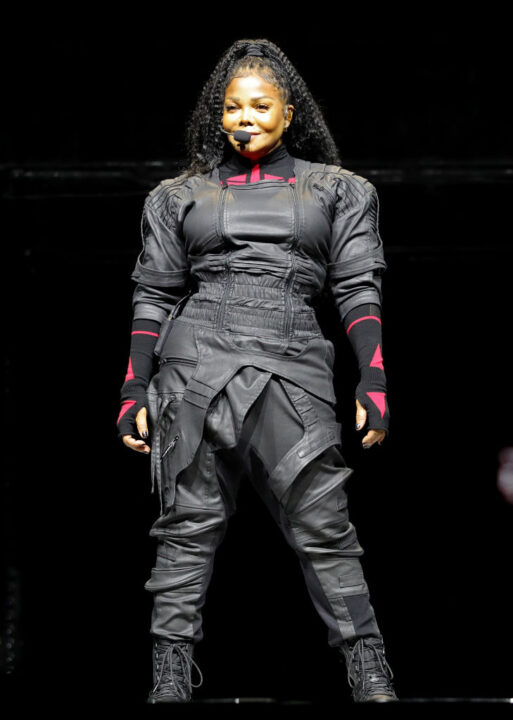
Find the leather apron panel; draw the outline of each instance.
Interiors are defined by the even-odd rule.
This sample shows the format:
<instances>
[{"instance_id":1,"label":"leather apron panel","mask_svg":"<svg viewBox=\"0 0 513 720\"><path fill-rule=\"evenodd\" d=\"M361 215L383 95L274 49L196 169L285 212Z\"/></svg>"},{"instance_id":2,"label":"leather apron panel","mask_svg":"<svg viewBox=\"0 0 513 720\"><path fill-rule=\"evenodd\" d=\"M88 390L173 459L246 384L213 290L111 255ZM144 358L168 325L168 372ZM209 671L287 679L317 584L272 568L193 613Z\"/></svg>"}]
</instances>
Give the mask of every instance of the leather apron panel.
<instances>
[{"instance_id":1,"label":"leather apron panel","mask_svg":"<svg viewBox=\"0 0 513 720\"><path fill-rule=\"evenodd\" d=\"M180 472L191 464L204 437L215 449L233 447L237 443L246 414L273 374L282 379L288 396L302 419L305 429L304 439L275 470L272 475L283 495L296 475L324 447L339 442L340 427L322 425L311 412L307 392L333 405L336 401L333 385L333 344L321 336L285 344L277 339L264 339L205 328L177 318L161 352L161 358L171 358L178 363L190 357L192 371L185 385L179 406L172 404L174 416L166 415L174 389L166 379L168 363L162 364L158 380L151 385L149 397L158 425L153 434L152 478L157 480L161 502L161 511L166 511L173 505L175 484ZM195 360L192 346L192 336L195 342Z\"/></svg>"}]
</instances>

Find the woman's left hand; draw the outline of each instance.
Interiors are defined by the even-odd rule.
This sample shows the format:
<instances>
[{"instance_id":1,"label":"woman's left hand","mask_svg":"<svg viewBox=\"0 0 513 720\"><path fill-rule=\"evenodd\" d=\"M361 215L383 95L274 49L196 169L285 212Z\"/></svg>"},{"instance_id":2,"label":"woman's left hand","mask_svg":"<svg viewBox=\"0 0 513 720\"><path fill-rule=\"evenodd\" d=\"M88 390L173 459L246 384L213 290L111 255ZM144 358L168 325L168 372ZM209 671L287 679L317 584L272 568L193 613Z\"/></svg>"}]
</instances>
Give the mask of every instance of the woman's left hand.
<instances>
[{"instance_id":1,"label":"woman's left hand","mask_svg":"<svg viewBox=\"0 0 513 720\"><path fill-rule=\"evenodd\" d=\"M377 430L369 429L362 441L362 447L365 449L369 448L377 442L380 446L381 445L386 435L386 430ZM363 428L367 420L367 413L365 409L357 399L356 404L357 409L356 414L356 425L357 429Z\"/></svg>"}]
</instances>

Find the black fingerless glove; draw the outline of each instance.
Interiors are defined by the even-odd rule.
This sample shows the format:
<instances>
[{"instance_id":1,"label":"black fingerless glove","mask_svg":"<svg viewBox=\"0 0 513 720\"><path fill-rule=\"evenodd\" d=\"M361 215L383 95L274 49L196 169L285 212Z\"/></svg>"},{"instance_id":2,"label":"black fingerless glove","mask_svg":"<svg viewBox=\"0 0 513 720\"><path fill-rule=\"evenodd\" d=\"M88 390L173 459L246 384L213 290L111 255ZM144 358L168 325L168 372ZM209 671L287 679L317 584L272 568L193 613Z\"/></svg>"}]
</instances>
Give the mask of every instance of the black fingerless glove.
<instances>
[{"instance_id":1,"label":"black fingerless glove","mask_svg":"<svg viewBox=\"0 0 513 720\"><path fill-rule=\"evenodd\" d=\"M344 326L352 347L357 358L360 370L360 379L355 392L355 396L367 412L367 421L368 429L379 430L385 430L388 434L390 417L387 399L387 386L382 354L381 314L379 306L374 304L367 304L356 308L349 312L344 319Z\"/></svg>"},{"instance_id":2,"label":"black fingerless glove","mask_svg":"<svg viewBox=\"0 0 513 720\"><path fill-rule=\"evenodd\" d=\"M376 368L364 368L361 372L361 378L356 388L355 396L367 412L367 423L369 429L378 430L384 430L388 432L390 416L386 394L386 379L384 371Z\"/></svg>"},{"instance_id":3,"label":"black fingerless glove","mask_svg":"<svg viewBox=\"0 0 513 720\"><path fill-rule=\"evenodd\" d=\"M147 390L153 371L153 351L159 335L160 323L156 321L142 318L133 321L131 338L130 355L125 381L120 391L121 407L117 422L119 437L129 434L139 437L136 422L136 415L144 406L148 410L147 399Z\"/></svg>"},{"instance_id":4,"label":"black fingerless glove","mask_svg":"<svg viewBox=\"0 0 513 720\"><path fill-rule=\"evenodd\" d=\"M121 390L121 407L117 422L118 431L120 437L127 434L133 435L137 437L139 436L136 423L136 417L138 412L144 407L148 409L146 392L147 386L134 381L129 381L124 383Z\"/></svg>"}]
</instances>

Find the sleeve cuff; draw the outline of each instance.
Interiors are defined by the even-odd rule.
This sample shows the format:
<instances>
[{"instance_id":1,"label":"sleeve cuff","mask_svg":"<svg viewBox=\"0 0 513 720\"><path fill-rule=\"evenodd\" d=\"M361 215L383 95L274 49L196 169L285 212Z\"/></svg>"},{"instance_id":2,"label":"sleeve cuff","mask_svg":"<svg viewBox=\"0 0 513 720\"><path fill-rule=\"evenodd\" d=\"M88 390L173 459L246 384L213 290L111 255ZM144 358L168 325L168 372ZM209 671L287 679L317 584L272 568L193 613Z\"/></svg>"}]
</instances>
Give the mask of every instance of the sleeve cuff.
<instances>
[{"instance_id":1,"label":"sleeve cuff","mask_svg":"<svg viewBox=\"0 0 513 720\"><path fill-rule=\"evenodd\" d=\"M137 282L158 287L171 287L185 284L189 275L189 269L186 267L182 269L174 271L160 271L151 269L143 266L138 259L135 269L131 275L131 279Z\"/></svg>"},{"instance_id":2,"label":"sleeve cuff","mask_svg":"<svg viewBox=\"0 0 513 720\"><path fill-rule=\"evenodd\" d=\"M329 263L327 267L328 273L329 280L336 280L361 274L371 270L379 274L383 273L387 267L386 263L382 256L382 252L381 248L377 248L366 255L359 256L352 259L340 262Z\"/></svg>"},{"instance_id":3,"label":"sleeve cuff","mask_svg":"<svg viewBox=\"0 0 513 720\"><path fill-rule=\"evenodd\" d=\"M143 319L154 320L161 324L167 317L168 313L162 308L154 304L140 302L135 304L133 315L133 320Z\"/></svg>"}]
</instances>

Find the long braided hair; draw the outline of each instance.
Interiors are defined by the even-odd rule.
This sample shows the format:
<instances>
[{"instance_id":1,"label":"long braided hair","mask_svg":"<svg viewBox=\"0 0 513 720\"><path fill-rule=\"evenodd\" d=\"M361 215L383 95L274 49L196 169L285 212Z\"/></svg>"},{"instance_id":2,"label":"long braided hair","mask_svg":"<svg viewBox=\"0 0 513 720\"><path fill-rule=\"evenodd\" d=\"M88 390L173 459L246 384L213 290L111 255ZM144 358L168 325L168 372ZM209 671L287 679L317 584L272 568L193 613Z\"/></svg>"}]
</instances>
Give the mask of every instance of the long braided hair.
<instances>
[{"instance_id":1,"label":"long braided hair","mask_svg":"<svg viewBox=\"0 0 513 720\"><path fill-rule=\"evenodd\" d=\"M321 111L301 76L280 48L267 39L242 39L236 41L224 52L204 86L189 120L186 131L187 166L182 170L188 175L208 172L225 160L231 147L221 129L222 123L225 91L233 77L255 73L274 85L280 90L285 104L293 104L295 108L292 121L287 131L286 146L291 155L312 161L340 165L338 150ZM259 49L262 55L246 55L250 47Z\"/></svg>"}]
</instances>

